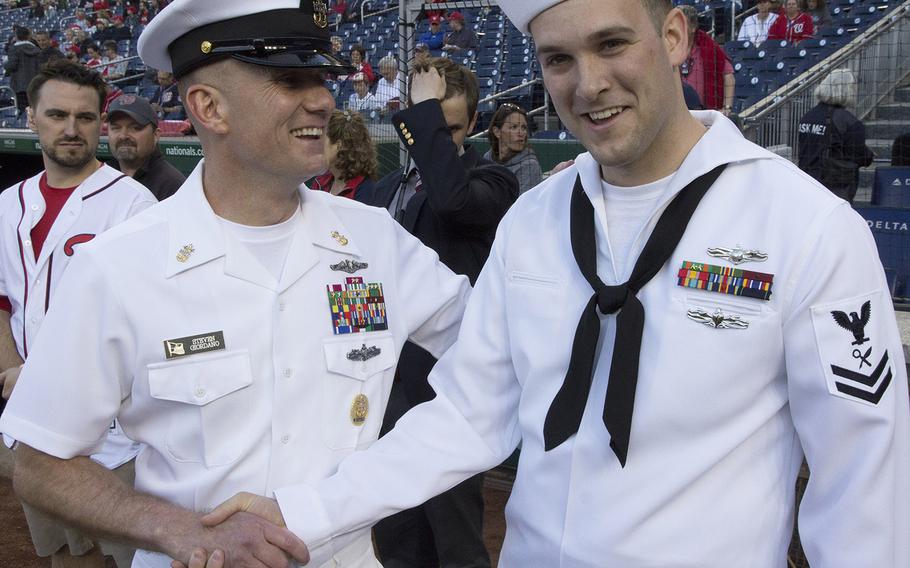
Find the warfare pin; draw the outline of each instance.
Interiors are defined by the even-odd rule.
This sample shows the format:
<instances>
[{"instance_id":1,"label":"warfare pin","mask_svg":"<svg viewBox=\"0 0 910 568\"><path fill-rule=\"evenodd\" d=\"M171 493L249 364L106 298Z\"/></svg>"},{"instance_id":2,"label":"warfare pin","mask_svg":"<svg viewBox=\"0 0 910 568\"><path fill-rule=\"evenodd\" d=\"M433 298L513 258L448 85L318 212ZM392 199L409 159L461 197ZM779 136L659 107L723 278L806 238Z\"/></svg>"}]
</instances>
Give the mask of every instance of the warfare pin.
<instances>
[{"instance_id":1,"label":"warfare pin","mask_svg":"<svg viewBox=\"0 0 910 568\"><path fill-rule=\"evenodd\" d=\"M733 248L727 247L713 247L707 249L707 254L713 257L728 259L733 265L737 265L748 262L765 262L768 258L768 254L757 250L751 250L743 248L741 244Z\"/></svg>"}]
</instances>

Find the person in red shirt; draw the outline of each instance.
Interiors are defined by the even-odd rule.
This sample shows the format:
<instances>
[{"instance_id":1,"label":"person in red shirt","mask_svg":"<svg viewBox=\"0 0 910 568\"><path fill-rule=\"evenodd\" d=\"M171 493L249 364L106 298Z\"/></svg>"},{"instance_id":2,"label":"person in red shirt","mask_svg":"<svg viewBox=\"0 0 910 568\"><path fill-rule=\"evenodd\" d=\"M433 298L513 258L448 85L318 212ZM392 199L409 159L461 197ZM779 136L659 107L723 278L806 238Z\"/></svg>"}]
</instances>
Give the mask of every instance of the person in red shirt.
<instances>
[{"instance_id":1,"label":"person in red shirt","mask_svg":"<svg viewBox=\"0 0 910 568\"><path fill-rule=\"evenodd\" d=\"M784 13L772 25L769 31L769 40L785 40L791 44L795 44L805 39L813 37L814 33L814 28L812 19L810 14L801 12L798 0L786 0Z\"/></svg>"},{"instance_id":2,"label":"person in red shirt","mask_svg":"<svg viewBox=\"0 0 910 568\"><path fill-rule=\"evenodd\" d=\"M363 118L356 112L334 110L327 126L324 138L324 153L329 171L315 178L311 184L312 189L329 192L338 196L354 199L358 191L370 191L374 184L373 180L377 167L377 160L375 147Z\"/></svg>"}]
</instances>

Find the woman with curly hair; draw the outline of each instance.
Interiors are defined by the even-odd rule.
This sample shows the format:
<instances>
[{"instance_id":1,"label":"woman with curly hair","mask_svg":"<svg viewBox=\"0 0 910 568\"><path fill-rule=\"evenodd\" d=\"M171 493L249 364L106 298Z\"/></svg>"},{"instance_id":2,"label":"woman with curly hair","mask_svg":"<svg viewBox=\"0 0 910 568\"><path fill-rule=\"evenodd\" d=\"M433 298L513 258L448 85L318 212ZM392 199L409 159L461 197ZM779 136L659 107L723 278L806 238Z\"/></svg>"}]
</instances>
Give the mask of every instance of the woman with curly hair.
<instances>
[{"instance_id":1,"label":"woman with curly hair","mask_svg":"<svg viewBox=\"0 0 910 568\"><path fill-rule=\"evenodd\" d=\"M523 193L541 182L542 178L540 165L535 153L528 144L529 134L527 115L526 111L520 106L510 103L503 103L493 116L488 132L488 137L491 148L483 157L503 165L510 169L519 180L519 193Z\"/></svg>"},{"instance_id":2,"label":"woman with curly hair","mask_svg":"<svg viewBox=\"0 0 910 568\"><path fill-rule=\"evenodd\" d=\"M373 179L377 168L377 160L375 147L363 118L357 112L334 110L330 118L324 136L324 152L328 168L326 173L314 179L312 186L315 190L326 191L338 196L354 199L358 191L369 191L374 185Z\"/></svg>"}]
</instances>

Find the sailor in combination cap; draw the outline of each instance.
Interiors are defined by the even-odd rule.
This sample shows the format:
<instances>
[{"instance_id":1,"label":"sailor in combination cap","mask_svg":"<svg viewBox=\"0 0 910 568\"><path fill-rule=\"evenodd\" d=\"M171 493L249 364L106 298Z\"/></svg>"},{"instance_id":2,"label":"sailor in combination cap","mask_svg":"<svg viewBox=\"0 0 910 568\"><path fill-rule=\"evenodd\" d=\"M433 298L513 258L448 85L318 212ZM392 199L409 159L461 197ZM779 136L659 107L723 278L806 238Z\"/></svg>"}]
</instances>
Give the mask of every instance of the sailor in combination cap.
<instances>
[{"instance_id":1,"label":"sailor in combination cap","mask_svg":"<svg viewBox=\"0 0 910 568\"><path fill-rule=\"evenodd\" d=\"M518 28L533 36L545 84L561 120L587 149L569 167L522 196L502 219L488 261L476 282L457 342L429 374L436 398L411 410L371 449L351 455L331 477L276 490L277 501L242 494L211 516L216 521L237 508L279 512L318 563L360 528L397 509L416 503L506 459L521 442L517 476L506 512L507 529L498 565L510 568L761 568L784 566L793 529L796 479L804 457L811 471L797 522L809 564L827 568L910 567L910 408L904 356L885 276L868 226L852 208L787 161L747 141L722 113L686 111L678 69L688 56L686 17L668 0L499 0L498 4Z\"/></svg>"},{"instance_id":2,"label":"sailor in combination cap","mask_svg":"<svg viewBox=\"0 0 910 568\"><path fill-rule=\"evenodd\" d=\"M174 196L77 249L0 424L0 430L18 441L16 487L23 500L92 534L137 546L134 568L169 568L173 560L193 566L279 568L309 559L305 545L283 526L248 511L213 526L203 526L200 516L240 491L271 498L277 488L325 479L343 458L377 440L401 345L410 340L439 358L454 342L470 289L467 277L455 275L383 210L300 187L305 180L325 170L323 135L335 102L324 85L325 72L351 72L347 64L331 55L325 1L175 0L152 21L139 41L139 53L147 65L175 73L186 110L198 133L205 157ZM148 446L137 459L135 491L85 457L98 451L114 418L131 438ZM367 524L313 566L368 568L377 566Z\"/></svg>"}]
</instances>

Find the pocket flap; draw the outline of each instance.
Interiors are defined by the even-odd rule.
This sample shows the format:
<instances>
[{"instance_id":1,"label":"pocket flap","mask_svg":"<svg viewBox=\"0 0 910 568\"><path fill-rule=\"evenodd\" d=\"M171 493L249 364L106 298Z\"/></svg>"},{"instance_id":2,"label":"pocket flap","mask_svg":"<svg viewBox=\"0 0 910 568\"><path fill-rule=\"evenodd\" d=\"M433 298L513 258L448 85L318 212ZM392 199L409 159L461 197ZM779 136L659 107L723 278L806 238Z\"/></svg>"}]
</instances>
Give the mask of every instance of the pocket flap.
<instances>
[{"instance_id":1,"label":"pocket flap","mask_svg":"<svg viewBox=\"0 0 910 568\"><path fill-rule=\"evenodd\" d=\"M368 335L354 338L347 338L343 341L331 340L324 343L324 350L327 369L331 372L338 373L362 381L377 373L387 370L396 364L396 351L394 341L391 336L374 337Z\"/></svg>"},{"instance_id":2,"label":"pocket flap","mask_svg":"<svg viewBox=\"0 0 910 568\"><path fill-rule=\"evenodd\" d=\"M249 353L246 349L196 358L190 357L180 361L156 364L148 366L148 375L150 394L153 398L200 406L205 405L226 395L244 388L252 384L252 375Z\"/></svg>"}]
</instances>

